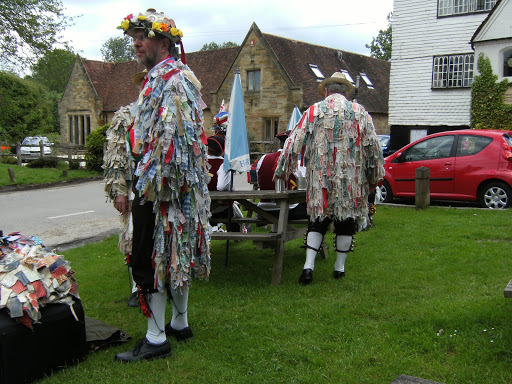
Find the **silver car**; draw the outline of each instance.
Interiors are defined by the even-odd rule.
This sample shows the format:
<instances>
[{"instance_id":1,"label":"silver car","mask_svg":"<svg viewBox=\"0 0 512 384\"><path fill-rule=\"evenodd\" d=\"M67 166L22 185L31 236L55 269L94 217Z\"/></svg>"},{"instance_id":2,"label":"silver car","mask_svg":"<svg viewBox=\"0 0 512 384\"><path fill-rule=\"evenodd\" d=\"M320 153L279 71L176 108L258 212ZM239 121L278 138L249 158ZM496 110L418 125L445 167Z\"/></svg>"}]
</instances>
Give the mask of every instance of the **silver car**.
<instances>
[{"instance_id":1,"label":"silver car","mask_svg":"<svg viewBox=\"0 0 512 384\"><path fill-rule=\"evenodd\" d=\"M39 136L31 136L27 137L22 141L20 150L22 158L36 158L40 156L41 152L41 148L40 144L42 141L43 147L44 155L48 155L52 153L51 145L52 144L47 137Z\"/></svg>"}]
</instances>

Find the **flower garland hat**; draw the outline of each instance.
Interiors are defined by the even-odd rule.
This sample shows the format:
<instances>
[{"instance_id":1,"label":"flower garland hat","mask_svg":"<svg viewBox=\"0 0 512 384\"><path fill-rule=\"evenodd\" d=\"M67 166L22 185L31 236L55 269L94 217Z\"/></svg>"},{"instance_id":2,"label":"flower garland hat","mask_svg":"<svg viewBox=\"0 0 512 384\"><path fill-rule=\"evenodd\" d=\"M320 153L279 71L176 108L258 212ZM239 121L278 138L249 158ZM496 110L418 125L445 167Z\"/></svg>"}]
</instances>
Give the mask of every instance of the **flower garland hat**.
<instances>
[{"instance_id":1,"label":"flower garland hat","mask_svg":"<svg viewBox=\"0 0 512 384\"><path fill-rule=\"evenodd\" d=\"M176 44L180 42L183 35L182 31L176 28L174 20L167 16L162 12L158 12L154 9L148 9L144 14L140 13L137 17L132 14L126 16L118 27L118 29L123 29L124 33L133 37L134 29L143 29L147 37L154 37L157 33L169 39Z\"/></svg>"},{"instance_id":2,"label":"flower garland hat","mask_svg":"<svg viewBox=\"0 0 512 384\"><path fill-rule=\"evenodd\" d=\"M335 72L331 77L327 78L324 79L318 86L319 93L323 96L325 95L325 88L327 84L334 82L345 85L348 87L348 94L352 93L355 88L351 81L347 79L347 78L344 73L339 72Z\"/></svg>"}]
</instances>

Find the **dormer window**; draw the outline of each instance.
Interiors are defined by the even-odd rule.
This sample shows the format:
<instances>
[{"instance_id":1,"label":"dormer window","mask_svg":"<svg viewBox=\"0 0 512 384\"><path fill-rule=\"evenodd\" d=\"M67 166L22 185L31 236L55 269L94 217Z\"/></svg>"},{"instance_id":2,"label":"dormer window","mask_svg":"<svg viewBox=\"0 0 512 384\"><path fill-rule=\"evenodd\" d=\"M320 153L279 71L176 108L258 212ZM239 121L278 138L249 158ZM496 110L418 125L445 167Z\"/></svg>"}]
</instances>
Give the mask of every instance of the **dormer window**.
<instances>
[{"instance_id":1,"label":"dormer window","mask_svg":"<svg viewBox=\"0 0 512 384\"><path fill-rule=\"evenodd\" d=\"M362 79L363 79L366 84L368 89L374 89L373 83L371 82L369 78L366 74L367 73L361 72L360 75Z\"/></svg>"},{"instance_id":2,"label":"dormer window","mask_svg":"<svg viewBox=\"0 0 512 384\"><path fill-rule=\"evenodd\" d=\"M325 77L321 71L316 64L309 64L309 66L313 73L316 77L317 78L317 82L321 82Z\"/></svg>"},{"instance_id":3,"label":"dormer window","mask_svg":"<svg viewBox=\"0 0 512 384\"><path fill-rule=\"evenodd\" d=\"M353 79L350 75L348 71L346 70L340 69L340 72L344 74L346 78L347 79L353 84L355 85L355 83Z\"/></svg>"}]
</instances>

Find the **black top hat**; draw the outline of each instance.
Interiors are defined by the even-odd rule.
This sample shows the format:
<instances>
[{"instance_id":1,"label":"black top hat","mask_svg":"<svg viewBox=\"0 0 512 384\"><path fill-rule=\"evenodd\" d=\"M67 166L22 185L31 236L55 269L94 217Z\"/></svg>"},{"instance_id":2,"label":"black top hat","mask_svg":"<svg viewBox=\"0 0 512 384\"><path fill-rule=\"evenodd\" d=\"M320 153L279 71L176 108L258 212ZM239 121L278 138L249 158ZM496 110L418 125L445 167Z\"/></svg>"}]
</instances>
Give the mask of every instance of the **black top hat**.
<instances>
[{"instance_id":1,"label":"black top hat","mask_svg":"<svg viewBox=\"0 0 512 384\"><path fill-rule=\"evenodd\" d=\"M207 138L207 146L218 151L222 153L224 151L225 139L223 136L211 136Z\"/></svg>"}]
</instances>

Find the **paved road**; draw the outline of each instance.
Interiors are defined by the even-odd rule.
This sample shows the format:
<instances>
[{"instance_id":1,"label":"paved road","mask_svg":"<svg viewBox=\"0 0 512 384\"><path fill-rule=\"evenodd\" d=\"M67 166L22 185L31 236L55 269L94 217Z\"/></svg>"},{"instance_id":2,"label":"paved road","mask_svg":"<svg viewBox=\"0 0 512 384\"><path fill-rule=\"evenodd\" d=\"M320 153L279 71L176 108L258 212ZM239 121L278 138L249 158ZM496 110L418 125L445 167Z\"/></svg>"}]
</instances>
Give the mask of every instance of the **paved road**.
<instances>
[{"instance_id":1,"label":"paved road","mask_svg":"<svg viewBox=\"0 0 512 384\"><path fill-rule=\"evenodd\" d=\"M5 234L18 231L24 234L39 237L47 247L61 251L91 242L98 241L117 233L119 229L119 215L113 207L111 202L107 202L103 190L103 184L101 180L97 180L83 183L40 189L0 193L0 229ZM234 188L238 190L253 188L246 180L246 174L236 174L234 178Z\"/></svg>"},{"instance_id":2,"label":"paved road","mask_svg":"<svg viewBox=\"0 0 512 384\"><path fill-rule=\"evenodd\" d=\"M6 234L17 231L27 235L31 235L39 237L47 247L62 250L83 244L90 241L97 241L118 232L119 224L119 217L111 203L107 202L104 195L102 181L98 180L88 182L48 188L23 191L9 192L0 194L0 205L1 209L0 222L0 229Z\"/></svg>"}]
</instances>

